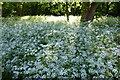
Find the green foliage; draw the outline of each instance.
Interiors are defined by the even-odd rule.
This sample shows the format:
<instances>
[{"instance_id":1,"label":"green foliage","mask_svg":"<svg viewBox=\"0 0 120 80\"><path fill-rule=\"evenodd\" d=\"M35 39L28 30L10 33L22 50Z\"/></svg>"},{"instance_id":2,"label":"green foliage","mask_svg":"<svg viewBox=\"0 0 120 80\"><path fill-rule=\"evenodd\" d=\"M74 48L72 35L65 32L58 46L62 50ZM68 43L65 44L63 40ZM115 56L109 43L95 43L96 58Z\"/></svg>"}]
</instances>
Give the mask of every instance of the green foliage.
<instances>
[{"instance_id":1,"label":"green foliage","mask_svg":"<svg viewBox=\"0 0 120 80\"><path fill-rule=\"evenodd\" d=\"M32 22L28 20L29 21L15 21L14 24L8 25L11 23L3 23L3 26L1 27L2 31L2 37L1 35L2 40L0 45L2 46L2 50L3 62L2 66L4 70L3 71L4 79L8 74L12 78L35 78L33 79L42 78L57 78L64 77L73 78L77 77L86 78L90 77L95 78L109 78L116 77L116 78L120 77L120 75L118 75L118 60L117 55L119 52L117 47L117 43L114 40L115 36L117 32L118 26L117 18L112 18L113 23L115 24L108 23L110 18L101 18L103 19L98 22L97 21L91 22L79 23L77 22L73 24L70 23L72 22L66 23L66 21L61 21L45 22L45 20L41 21ZM33 21L35 18L34 16Z\"/></svg>"},{"instance_id":2,"label":"green foliage","mask_svg":"<svg viewBox=\"0 0 120 80\"><path fill-rule=\"evenodd\" d=\"M13 2L7 3L9 2L4 2L2 8L3 8L2 12L2 16L6 17L7 16L18 16L33 15L56 15L54 16L64 15L66 14L65 10L65 6L66 6L65 2ZM115 3L111 2L98 2L97 5L98 3L97 11L96 9L96 14L94 14L98 17L107 15L114 16L120 16L119 14L120 10L119 5L120 7L120 3L118 2L113 2ZM69 10L69 14L72 15L79 15L83 14L84 10L85 12L86 10L89 6L89 1L88 3L86 2L70 2L68 3L69 7L68 6Z\"/></svg>"}]
</instances>

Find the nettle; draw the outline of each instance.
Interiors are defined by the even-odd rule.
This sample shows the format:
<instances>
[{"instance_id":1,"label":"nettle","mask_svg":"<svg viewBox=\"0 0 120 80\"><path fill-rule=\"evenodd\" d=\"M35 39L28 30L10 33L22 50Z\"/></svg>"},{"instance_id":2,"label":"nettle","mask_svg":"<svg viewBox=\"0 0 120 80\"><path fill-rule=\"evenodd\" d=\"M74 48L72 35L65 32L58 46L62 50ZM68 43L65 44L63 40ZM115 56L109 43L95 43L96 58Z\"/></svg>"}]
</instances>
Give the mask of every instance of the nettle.
<instances>
[{"instance_id":1,"label":"nettle","mask_svg":"<svg viewBox=\"0 0 120 80\"><path fill-rule=\"evenodd\" d=\"M111 27L107 24L101 24L101 25L97 23L89 23L84 25L78 24L68 25L57 23L59 24L52 22L51 24L50 22L46 23L37 23L23 22L19 22L11 26L6 24L3 25L2 30L2 44L1 42L2 47L3 65L2 63L3 69L3 73L11 73L13 78L21 78L19 77L26 78L52 78L69 77L67 78L73 77L73 78L77 77L86 78L90 77L99 78L104 78L119 77L118 72L118 63L117 52L118 54L117 44L114 40L114 36L116 35L117 31L117 27Z\"/></svg>"}]
</instances>

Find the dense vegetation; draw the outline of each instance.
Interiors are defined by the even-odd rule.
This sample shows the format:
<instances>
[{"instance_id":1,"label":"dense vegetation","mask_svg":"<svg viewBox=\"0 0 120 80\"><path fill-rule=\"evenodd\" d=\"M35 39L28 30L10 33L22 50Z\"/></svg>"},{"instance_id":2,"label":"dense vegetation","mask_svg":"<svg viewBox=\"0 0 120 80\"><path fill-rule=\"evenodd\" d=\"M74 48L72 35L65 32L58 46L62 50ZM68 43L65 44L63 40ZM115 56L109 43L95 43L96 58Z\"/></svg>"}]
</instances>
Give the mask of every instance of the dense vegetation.
<instances>
[{"instance_id":1,"label":"dense vegetation","mask_svg":"<svg viewBox=\"0 0 120 80\"><path fill-rule=\"evenodd\" d=\"M2 69L0 65L0 71L2 71L2 80L11 80L15 79L20 80L36 80L42 78L86 78L92 80L91 78L120 78L120 52L120 13L119 15L120 9L120 2L70 2L66 0L66 2L8 2L0 2L0 6L2 5L2 9L0 8L0 14L2 10L2 15L0 26L0 53L2 53L2 58L0 55L0 60L2 60ZM1 61L0 64L1 66Z\"/></svg>"},{"instance_id":2,"label":"dense vegetation","mask_svg":"<svg viewBox=\"0 0 120 80\"><path fill-rule=\"evenodd\" d=\"M2 58L3 65L2 63L3 69L3 80L9 80L13 78L25 79L30 78L34 79L43 78L78 78L76 77L83 78L90 78L88 77L95 78L116 78L120 77L119 72L118 73L119 69L120 63L119 65L118 59L119 49L117 48L119 44L118 37L119 36L118 31L120 27L120 23L119 18L109 17L103 17L93 21L94 22L81 22L80 23L79 18L73 19L75 18L74 16L70 16L70 22L66 22L65 17L57 17L57 21L55 16L32 16L34 17L28 16L24 17L3 18L3 26L1 27L2 31L2 41L0 45L2 46L2 52L3 60Z\"/></svg>"},{"instance_id":3,"label":"dense vegetation","mask_svg":"<svg viewBox=\"0 0 120 80\"><path fill-rule=\"evenodd\" d=\"M64 14L69 15L82 15L87 12L85 11L88 10L90 15L90 12L91 11L95 9L96 9L96 13L95 11L95 16L98 17L107 15L112 16L120 16L119 11L120 13L120 2L99 2L93 3L97 5L96 6L96 8L95 7L95 5L91 5L93 4L89 2L31 2L33 3L29 2L15 2L7 3L9 2L4 2L2 5L3 10L2 11L3 14L1 15L5 17L8 16L19 16L34 15L52 15L57 16L66 15ZM92 7L94 8L90 9L90 11L88 9L90 6L94 6Z\"/></svg>"}]
</instances>

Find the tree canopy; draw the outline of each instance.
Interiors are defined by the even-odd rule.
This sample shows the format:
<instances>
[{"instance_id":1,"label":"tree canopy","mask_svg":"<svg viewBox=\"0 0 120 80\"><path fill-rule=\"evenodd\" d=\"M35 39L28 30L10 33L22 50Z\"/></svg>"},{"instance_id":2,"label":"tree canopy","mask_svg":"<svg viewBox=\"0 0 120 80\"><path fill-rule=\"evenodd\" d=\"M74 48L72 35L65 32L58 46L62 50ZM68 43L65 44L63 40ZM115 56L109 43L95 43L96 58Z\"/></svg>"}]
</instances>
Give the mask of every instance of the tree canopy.
<instances>
[{"instance_id":1,"label":"tree canopy","mask_svg":"<svg viewBox=\"0 0 120 80\"><path fill-rule=\"evenodd\" d=\"M7 3L9 2L4 2L2 6L2 15L3 17L12 16L18 16L33 15L51 15L58 16L65 15L66 13L66 9L68 9L69 13L69 15L82 15L84 11L86 11L87 8L90 7L89 3L91 2L86 3L88 2L68 2L66 5L66 2L11 2ZM99 5L96 8L95 16L97 16L97 17L106 15L113 16L120 16L119 11L120 13L120 3L118 2L95 2L95 4ZM67 4L68 8L65 7Z\"/></svg>"}]
</instances>

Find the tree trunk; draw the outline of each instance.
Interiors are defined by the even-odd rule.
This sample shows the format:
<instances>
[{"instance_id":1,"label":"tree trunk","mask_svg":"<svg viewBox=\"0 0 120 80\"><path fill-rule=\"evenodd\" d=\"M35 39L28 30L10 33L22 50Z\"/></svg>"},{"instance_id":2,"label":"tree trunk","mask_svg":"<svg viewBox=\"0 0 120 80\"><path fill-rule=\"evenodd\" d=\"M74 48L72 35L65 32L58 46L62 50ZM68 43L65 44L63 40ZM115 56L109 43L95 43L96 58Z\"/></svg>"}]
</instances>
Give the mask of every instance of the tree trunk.
<instances>
[{"instance_id":1,"label":"tree trunk","mask_svg":"<svg viewBox=\"0 0 120 80\"><path fill-rule=\"evenodd\" d=\"M107 6L106 11L107 9L106 14L109 14L109 10L111 3L109 2L107 2L106 5Z\"/></svg>"},{"instance_id":2,"label":"tree trunk","mask_svg":"<svg viewBox=\"0 0 120 80\"><path fill-rule=\"evenodd\" d=\"M93 21L93 18L97 7L97 3L93 2L89 5L88 10L87 8L85 12L83 12L81 19L81 21Z\"/></svg>"},{"instance_id":3,"label":"tree trunk","mask_svg":"<svg viewBox=\"0 0 120 80\"><path fill-rule=\"evenodd\" d=\"M16 16L20 16L19 14L19 10L18 7L19 9L19 4L17 2L16 4L16 9L15 7L16 15Z\"/></svg>"},{"instance_id":4,"label":"tree trunk","mask_svg":"<svg viewBox=\"0 0 120 80\"><path fill-rule=\"evenodd\" d=\"M66 11L67 21L69 21L69 14L68 5L69 5L67 0L66 5Z\"/></svg>"},{"instance_id":5,"label":"tree trunk","mask_svg":"<svg viewBox=\"0 0 120 80\"><path fill-rule=\"evenodd\" d=\"M0 4L0 17L2 17L2 4Z\"/></svg>"},{"instance_id":6,"label":"tree trunk","mask_svg":"<svg viewBox=\"0 0 120 80\"><path fill-rule=\"evenodd\" d=\"M87 17L90 4L90 2L83 2L82 5L82 9L80 10L82 10L81 14L82 12L81 21L83 21L84 23L84 20L85 22Z\"/></svg>"},{"instance_id":7,"label":"tree trunk","mask_svg":"<svg viewBox=\"0 0 120 80\"><path fill-rule=\"evenodd\" d=\"M25 16L25 1L22 5L22 16Z\"/></svg>"}]
</instances>

